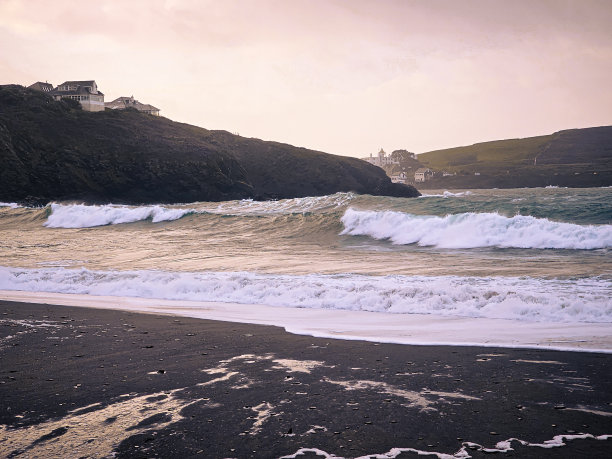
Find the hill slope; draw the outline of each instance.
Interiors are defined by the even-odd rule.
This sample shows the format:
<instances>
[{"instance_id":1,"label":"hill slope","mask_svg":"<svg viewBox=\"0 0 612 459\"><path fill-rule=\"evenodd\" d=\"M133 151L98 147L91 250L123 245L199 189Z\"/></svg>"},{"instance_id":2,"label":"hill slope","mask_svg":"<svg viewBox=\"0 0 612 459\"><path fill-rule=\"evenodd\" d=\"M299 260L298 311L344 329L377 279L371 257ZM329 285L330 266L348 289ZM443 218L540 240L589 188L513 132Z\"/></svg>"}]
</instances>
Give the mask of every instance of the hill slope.
<instances>
[{"instance_id":1,"label":"hill slope","mask_svg":"<svg viewBox=\"0 0 612 459\"><path fill-rule=\"evenodd\" d=\"M226 200L246 198L265 199L288 198L329 194L342 191L408 197L420 195L413 187L392 184L381 169L356 159L337 156L278 143L245 138L222 131L213 131L130 110L91 113L82 111L78 103L70 101L54 102L48 95L16 85L0 86L0 174L0 201L28 201L34 203L45 203L52 200L79 200L89 202L158 203Z\"/></svg>"},{"instance_id":2,"label":"hill slope","mask_svg":"<svg viewBox=\"0 0 612 459\"><path fill-rule=\"evenodd\" d=\"M418 162L435 171L444 171L457 174L453 176L443 177L437 176L424 184L419 184L419 188L455 188L532 187L552 185L577 187L606 186L612 185L612 125L582 129L562 130L551 135L480 143L469 146L433 151L418 155Z\"/></svg>"}]
</instances>

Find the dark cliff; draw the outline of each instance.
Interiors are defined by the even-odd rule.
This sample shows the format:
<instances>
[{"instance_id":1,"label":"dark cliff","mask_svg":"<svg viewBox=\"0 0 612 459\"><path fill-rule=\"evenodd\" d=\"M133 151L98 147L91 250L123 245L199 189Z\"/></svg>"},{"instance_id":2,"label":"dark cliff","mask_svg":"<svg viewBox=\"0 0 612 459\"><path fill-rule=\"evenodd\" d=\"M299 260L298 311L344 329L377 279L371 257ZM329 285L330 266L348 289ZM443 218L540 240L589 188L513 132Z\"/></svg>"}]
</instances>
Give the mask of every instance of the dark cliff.
<instances>
[{"instance_id":1,"label":"dark cliff","mask_svg":"<svg viewBox=\"0 0 612 459\"><path fill-rule=\"evenodd\" d=\"M73 101L54 102L48 95L16 85L0 86L0 201L43 203L53 200L76 200L88 202L158 203L226 200L243 198L274 199L321 195L347 191L367 194L412 197L420 195L413 187L392 184L383 170L357 159L337 156L284 144L240 137L224 131L213 131L130 110L96 112L85 112Z\"/></svg>"}]
</instances>

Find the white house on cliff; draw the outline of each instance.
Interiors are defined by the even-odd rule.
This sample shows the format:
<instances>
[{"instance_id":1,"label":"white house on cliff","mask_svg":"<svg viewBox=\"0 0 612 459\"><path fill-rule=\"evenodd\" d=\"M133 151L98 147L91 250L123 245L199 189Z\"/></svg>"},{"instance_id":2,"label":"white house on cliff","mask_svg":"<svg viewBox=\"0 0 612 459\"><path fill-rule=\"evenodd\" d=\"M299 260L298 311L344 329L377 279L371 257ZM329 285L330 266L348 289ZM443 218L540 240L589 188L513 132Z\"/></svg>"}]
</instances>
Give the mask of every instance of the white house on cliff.
<instances>
[{"instance_id":1,"label":"white house on cliff","mask_svg":"<svg viewBox=\"0 0 612 459\"><path fill-rule=\"evenodd\" d=\"M95 112L104 110L104 94L98 90L96 82L93 80L88 80L84 81L66 81L48 93L56 100L65 99L71 99L79 101L84 111L93 111Z\"/></svg>"},{"instance_id":2,"label":"white house on cliff","mask_svg":"<svg viewBox=\"0 0 612 459\"><path fill-rule=\"evenodd\" d=\"M132 95L131 97L120 97L110 102L105 103L105 107L111 109L119 109L134 108L139 111L150 114L155 116L159 116L160 109L148 104L144 104L135 99Z\"/></svg>"},{"instance_id":3,"label":"white house on cliff","mask_svg":"<svg viewBox=\"0 0 612 459\"><path fill-rule=\"evenodd\" d=\"M371 154L367 157L361 159L379 167L395 164L399 164L399 161L395 159L391 156L387 156L386 152L381 148L376 157Z\"/></svg>"},{"instance_id":4,"label":"white house on cliff","mask_svg":"<svg viewBox=\"0 0 612 459\"><path fill-rule=\"evenodd\" d=\"M66 81L54 88L53 85L46 82L37 82L29 86L28 88L40 91L50 95L56 100L67 99L77 100L85 111L104 111L104 94L98 90L95 80L86 80L84 81Z\"/></svg>"},{"instance_id":5,"label":"white house on cliff","mask_svg":"<svg viewBox=\"0 0 612 459\"><path fill-rule=\"evenodd\" d=\"M104 98L104 94L99 90L95 80L86 80L84 81L66 81L54 88L52 84L45 82L36 82L28 87L45 93L51 95L55 100L70 99L78 101L85 111L102 111L106 108L111 109L119 109L134 108L139 111L153 115L159 116L160 109L148 104L144 104L133 98L135 97L119 97L111 102L105 103Z\"/></svg>"}]
</instances>

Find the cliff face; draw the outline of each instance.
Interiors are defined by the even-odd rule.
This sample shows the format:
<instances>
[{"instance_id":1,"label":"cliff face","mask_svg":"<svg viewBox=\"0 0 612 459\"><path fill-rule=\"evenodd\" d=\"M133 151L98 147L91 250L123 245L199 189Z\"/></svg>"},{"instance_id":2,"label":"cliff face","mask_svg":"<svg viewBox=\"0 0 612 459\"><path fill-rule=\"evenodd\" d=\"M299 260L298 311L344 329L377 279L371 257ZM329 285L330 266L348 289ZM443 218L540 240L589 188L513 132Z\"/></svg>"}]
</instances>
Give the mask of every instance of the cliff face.
<instances>
[{"instance_id":1,"label":"cliff face","mask_svg":"<svg viewBox=\"0 0 612 459\"><path fill-rule=\"evenodd\" d=\"M356 159L336 156L283 144L239 137L224 131L212 131L131 110L96 112L83 112L75 101L55 102L45 94L14 85L0 87L0 201L29 201L33 203L45 203L52 200L77 200L89 202L158 203L226 200L246 198L264 199L287 198L320 195L343 191L381 195L411 197L420 195L413 187L392 184L381 169Z\"/></svg>"}]
</instances>

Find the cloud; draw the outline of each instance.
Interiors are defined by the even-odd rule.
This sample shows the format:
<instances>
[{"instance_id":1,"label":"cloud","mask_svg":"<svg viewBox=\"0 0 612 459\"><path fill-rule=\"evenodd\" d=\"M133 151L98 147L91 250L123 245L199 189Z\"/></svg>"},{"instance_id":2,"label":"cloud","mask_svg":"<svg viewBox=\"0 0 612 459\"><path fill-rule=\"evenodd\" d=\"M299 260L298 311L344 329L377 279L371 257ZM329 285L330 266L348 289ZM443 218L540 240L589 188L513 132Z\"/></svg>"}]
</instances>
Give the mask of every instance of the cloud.
<instances>
[{"instance_id":1,"label":"cloud","mask_svg":"<svg viewBox=\"0 0 612 459\"><path fill-rule=\"evenodd\" d=\"M385 0L241 0L178 0L84 1L0 0L0 41L12 45L0 48L1 83L47 80L56 84L67 79L96 79L109 99L129 94L160 107L165 116L206 127L226 129L250 136L279 140L333 152L363 156L381 146L418 151L496 138L542 134L564 128L610 123L612 104L608 80L612 70L612 7L608 1L539 0L535 1L465 0Z\"/></svg>"}]
</instances>

